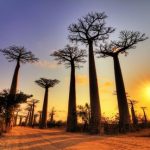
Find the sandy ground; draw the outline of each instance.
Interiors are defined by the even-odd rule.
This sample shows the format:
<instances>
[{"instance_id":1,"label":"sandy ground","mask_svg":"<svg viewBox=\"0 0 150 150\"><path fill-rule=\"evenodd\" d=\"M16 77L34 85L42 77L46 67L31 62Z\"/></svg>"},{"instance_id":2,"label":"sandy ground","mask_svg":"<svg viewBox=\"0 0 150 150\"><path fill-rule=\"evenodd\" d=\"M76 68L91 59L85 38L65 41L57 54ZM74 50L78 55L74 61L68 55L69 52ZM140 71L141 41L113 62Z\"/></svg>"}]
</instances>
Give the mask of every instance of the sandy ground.
<instances>
[{"instance_id":1,"label":"sandy ground","mask_svg":"<svg viewBox=\"0 0 150 150\"><path fill-rule=\"evenodd\" d=\"M48 129L44 130L27 128L21 127L16 127L11 131L12 132L4 135L5 136L0 137L0 150L150 150L150 130L146 130L138 133L115 136L94 136L82 134L66 133L65 131L56 129Z\"/></svg>"}]
</instances>

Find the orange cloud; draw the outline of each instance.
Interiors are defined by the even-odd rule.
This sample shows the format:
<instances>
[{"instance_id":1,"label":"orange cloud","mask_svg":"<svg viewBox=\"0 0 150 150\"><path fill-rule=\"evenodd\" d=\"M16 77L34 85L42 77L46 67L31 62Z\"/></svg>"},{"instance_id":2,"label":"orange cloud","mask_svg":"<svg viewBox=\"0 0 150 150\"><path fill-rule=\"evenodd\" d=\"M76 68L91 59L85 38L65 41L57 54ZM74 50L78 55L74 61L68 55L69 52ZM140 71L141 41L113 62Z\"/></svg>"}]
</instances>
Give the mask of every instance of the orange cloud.
<instances>
[{"instance_id":1,"label":"orange cloud","mask_svg":"<svg viewBox=\"0 0 150 150\"><path fill-rule=\"evenodd\" d=\"M88 77L85 75L78 75L77 74L76 79L77 84L83 85L87 85L88 83Z\"/></svg>"},{"instance_id":2,"label":"orange cloud","mask_svg":"<svg viewBox=\"0 0 150 150\"><path fill-rule=\"evenodd\" d=\"M106 87L112 87L113 85L113 83L109 81L105 81L107 82L103 83L103 86Z\"/></svg>"}]
</instances>

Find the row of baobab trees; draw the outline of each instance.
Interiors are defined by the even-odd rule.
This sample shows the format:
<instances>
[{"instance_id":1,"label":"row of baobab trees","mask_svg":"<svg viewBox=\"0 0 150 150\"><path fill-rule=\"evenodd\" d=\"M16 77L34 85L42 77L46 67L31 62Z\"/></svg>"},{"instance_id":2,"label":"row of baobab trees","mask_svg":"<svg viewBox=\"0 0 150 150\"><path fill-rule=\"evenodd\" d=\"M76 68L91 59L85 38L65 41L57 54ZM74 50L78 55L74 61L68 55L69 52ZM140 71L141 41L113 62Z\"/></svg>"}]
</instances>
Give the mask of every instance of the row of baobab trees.
<instances>
[{"instance_id":1,"label":"row of baobab trees","mask_svg":"<svg viewBox=\"0 0 150 150\"><path fill-rule=\"evenodd\" d=\"M134 49L137 43L144 41L149 38L145 34L141 34L140 32L129 31L125 30L120 32L119 39L118 41L111 41L108 44L107 40L109 37L115 30L113 27L107 27L105 21L107 17L103 11L102 13L96 12L94 13L92 12L81 18L75 23L71 24L68 29L69 31L69 40L74 43L81 43L86 46L88 50L89 72L89 81L90 101L91 115L89 132L92 134L96 134L100 132L101 126L101 113L100 100L99 96L97 78L95 62L94 56L95 52L99 59L101 57L105 58L108 57L112 57L114 64L114 68L116 88L117 97L119 114L119 132L125 132L129 130L131 121L130 120L129 110L125 88L119 60L119 54L127 54L129 49ZM77 127L76 101L76 91L75 74L75 70L81 66L81 64L86 62L87 55L86 50L80 49L76 46L71 46L68 44L62 49L56 51L51 54L59 64L64 64L71 69L70 85L69 94L68 110L67 121L67 131L72 132L76 131ZM15 100L15 96L17 92L17 88L18 74L20 68L20 64L28 63L33 63L39 60L31 53L33 52L29 52L23 47L11 46L0 50L6 57L10 61L16 61L17 63L9 93L11 96L11 100ZM43 104L42 115L41 128L46 128L47 116L48 94L48 89L55 86L60 81L56 79L52 80L52 79L41 78L35 81L36 84L45 89L45 92ZM9 113L14 113L14 107L10 108ZM8 125L9 127L11 118L9 118ZM96 50L94 51L95 46L97 46Z\"/></svg>"}]
</instances>

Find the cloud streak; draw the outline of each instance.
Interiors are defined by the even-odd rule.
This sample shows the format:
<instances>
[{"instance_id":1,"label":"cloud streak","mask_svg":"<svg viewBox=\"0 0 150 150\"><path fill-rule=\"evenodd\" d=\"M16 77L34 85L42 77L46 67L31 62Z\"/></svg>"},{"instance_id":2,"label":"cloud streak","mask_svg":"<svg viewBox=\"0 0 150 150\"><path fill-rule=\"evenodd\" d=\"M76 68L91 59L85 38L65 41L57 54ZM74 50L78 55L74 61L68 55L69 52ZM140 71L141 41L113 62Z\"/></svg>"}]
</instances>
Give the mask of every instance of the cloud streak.
<instances>
[{"instance_id":1,"label":"cloud streak","mask_svg":"<svg viewBox=\"0 0 150 150\"><path fill-rule=\"evenodd\" d=\"M37 67L39 67L45 69L54 69L59 67L59 65L54 61L40 60L37 62L33 64Z\"/></svg>"}]
</instances>

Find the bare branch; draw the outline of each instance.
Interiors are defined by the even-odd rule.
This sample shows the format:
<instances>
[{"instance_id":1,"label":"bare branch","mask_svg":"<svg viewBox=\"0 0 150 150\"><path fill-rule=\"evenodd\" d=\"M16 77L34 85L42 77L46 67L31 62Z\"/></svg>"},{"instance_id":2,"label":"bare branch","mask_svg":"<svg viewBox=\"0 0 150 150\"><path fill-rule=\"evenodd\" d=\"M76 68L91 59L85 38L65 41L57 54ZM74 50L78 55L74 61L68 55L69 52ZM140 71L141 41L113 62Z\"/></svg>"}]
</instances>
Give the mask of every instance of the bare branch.
<instances>
[{"instance_id":1,"label":"bare branch","mask_svg":"<svg viewBox=\"0 0 150 150\"><path fill-rule=\"evenodd\" d=\"M86 51L84 50L79 50L78 47L72 47L69 45L65 45L67 46L63 49L59 49L61 50L56 51L50 55L55 57L55 60L57 60L59 64L63 63L67 66L71 66L72 63L74 63L75 67L77 67L79 63L85 63L85 61L84 57L88 56L86 55Z\"/></svg>"},{"instance_id":2,"label":"bare branch","mask_svg":"<svg viewBox=\"0 0 150 150\"><path fill-rule=\"evenodd\" d=\"M20 47L14 45L7 48L1 49L0 52L4 53L3 54L9 62L14 61L18 61L22 63L33 63L37 61L38 61L38 57L37 59L34 54L30 51L26 51L26 50L25 48L20 46Z\"/></svg>"},{"instance_id":3,"label":"bare branch","mask_svg":"<svg viewBox=\"0 0 150 150\"><path fill-rule=\"evenodd\" d=\"M69 38L73 43L74 41L77 42L88 43L89 39L91 42L91 40L95 42L95 43L99 40L103 40L108 39L110 33L114 32L115 29L111 27L106 27L105 24L105 20L107 17L104 12L100 13L95 13L91 12L93 13L89 13L84 17L83 17L80 19L78 19L78 23L76 24L71 24L68 29L70 32Z\"/></svg>"}]
</instances>

